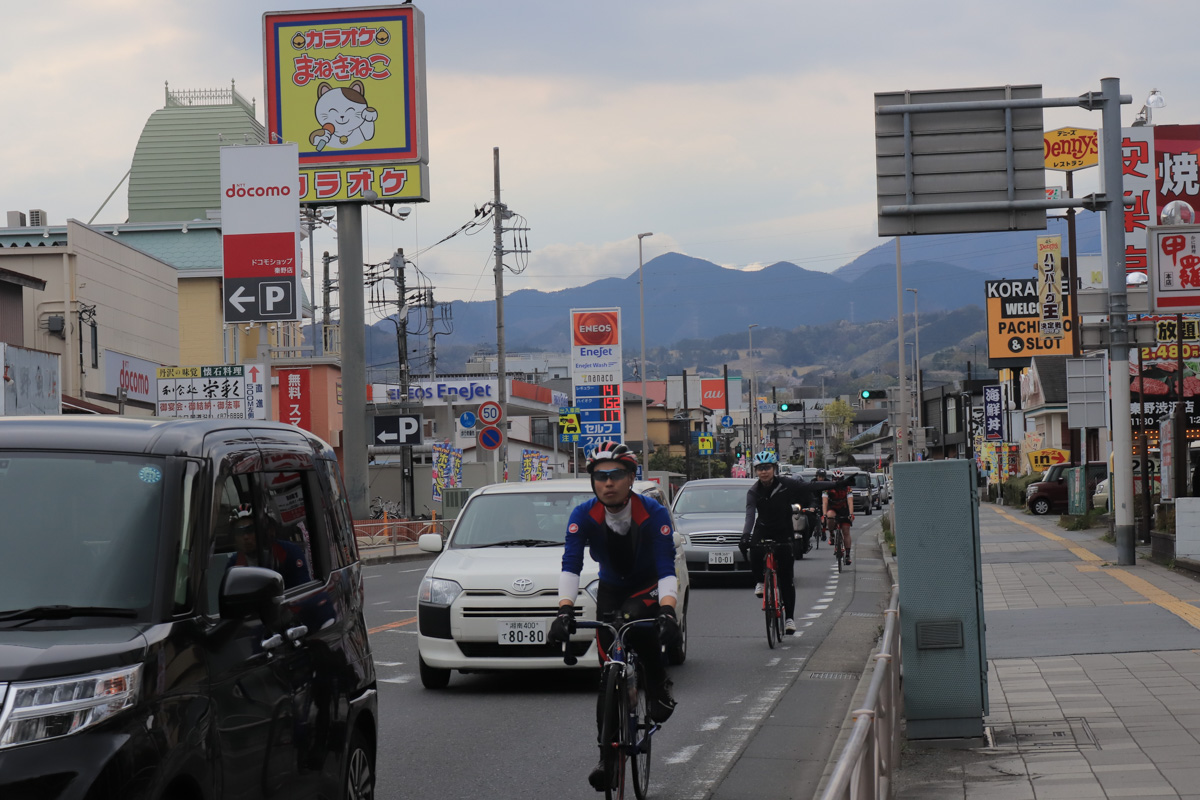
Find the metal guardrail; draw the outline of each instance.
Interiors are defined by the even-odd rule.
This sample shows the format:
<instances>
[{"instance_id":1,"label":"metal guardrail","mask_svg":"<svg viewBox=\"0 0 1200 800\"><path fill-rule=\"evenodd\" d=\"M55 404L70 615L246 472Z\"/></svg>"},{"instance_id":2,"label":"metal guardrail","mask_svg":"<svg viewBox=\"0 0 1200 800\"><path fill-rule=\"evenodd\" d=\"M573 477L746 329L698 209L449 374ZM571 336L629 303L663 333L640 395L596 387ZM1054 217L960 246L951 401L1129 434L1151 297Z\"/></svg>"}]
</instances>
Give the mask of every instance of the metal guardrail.
<instances>
[{"instance_id":1,"label":"metal guardrail","mask_svg":"<svg viewBox=\"0 0 1200 800\"><path fill-rule=\"evenodd\" d=\"M452 524L453 520L416 520L394 519L387 520L355 521L356 540L359 550L392 547L394 552L399 545L417 541L422 534L435 533L445 539L447 522Z\"/></svg>"},{"instance_id":2,"label":"metal guardrail","mask_svg":"<svg viewBox=\"0 0 1200 800\"><path fill-rule=\"evenodd\" d=\"M885 613L885 624L880 649L874 657L875 667L863 706L853 712L855 722L848 740L836 763L821 800L889 800L895 795L894 778L899 766L900 748L900 726L903 713L903 696L901 690L901 649L899 615L899 585L893 585L889 606Z\"/></svg>"}]
</instances>

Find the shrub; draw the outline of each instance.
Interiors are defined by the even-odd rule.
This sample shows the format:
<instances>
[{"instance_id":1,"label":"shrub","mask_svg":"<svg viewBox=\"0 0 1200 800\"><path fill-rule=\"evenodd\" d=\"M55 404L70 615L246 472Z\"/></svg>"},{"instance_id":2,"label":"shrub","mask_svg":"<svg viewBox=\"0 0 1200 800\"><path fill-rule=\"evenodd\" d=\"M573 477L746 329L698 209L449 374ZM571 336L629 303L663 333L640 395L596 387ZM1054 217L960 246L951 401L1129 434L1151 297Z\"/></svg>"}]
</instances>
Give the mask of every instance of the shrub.
<instances>
[{"instance_id":1,"label":"shrub","mask_svg":"<svg viewBox=\"0 0 1200 800\"><path fill-rule=\"evenodd\" d=\"M1040 480L1040 474L1031 474L1012 479L1005 482L1003 487L1005 502L1008 506L1021 507L1025 505L1026 490L1029 485Z\"/></svg>"}]
</instances>

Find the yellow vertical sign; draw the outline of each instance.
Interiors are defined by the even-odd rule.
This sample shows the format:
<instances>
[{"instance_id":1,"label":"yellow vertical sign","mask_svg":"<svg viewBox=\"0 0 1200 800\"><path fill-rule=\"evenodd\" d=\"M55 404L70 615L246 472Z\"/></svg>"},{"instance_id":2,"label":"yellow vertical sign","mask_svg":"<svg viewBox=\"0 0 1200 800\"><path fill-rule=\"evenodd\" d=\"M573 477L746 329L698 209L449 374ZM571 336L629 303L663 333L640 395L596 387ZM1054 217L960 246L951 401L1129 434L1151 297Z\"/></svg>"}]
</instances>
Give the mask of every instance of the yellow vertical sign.
<instances>
[{"instance_id":1,"label":"yellow vertical sign","mask_svg":"<svg viewBox=\"0 0 1200 800\"><path fill-rule=\"evenodd\" d=\"M1062 339L1064 335L1064 309L1062 285L1061 235L1037 237L1038 269L1039 336L1046 339Z\"/></svg>"}]
</instances>

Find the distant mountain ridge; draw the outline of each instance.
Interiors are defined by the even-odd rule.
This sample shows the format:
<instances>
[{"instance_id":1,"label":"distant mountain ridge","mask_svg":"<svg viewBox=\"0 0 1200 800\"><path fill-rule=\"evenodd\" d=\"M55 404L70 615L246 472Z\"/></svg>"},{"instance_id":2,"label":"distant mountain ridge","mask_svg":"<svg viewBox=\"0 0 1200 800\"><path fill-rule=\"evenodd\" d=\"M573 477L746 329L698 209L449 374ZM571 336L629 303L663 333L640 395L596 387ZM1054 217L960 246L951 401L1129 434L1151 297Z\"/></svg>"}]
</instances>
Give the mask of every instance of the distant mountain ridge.
<instances>
[{"instance_id":1,"label":"distant mountain ridge","mask_svg":"<svg viewBox=\"0 0 1200 800\"><path fill-rule=\"evenodd\" d=\"M725 268L708 261L677 253L667 253L644 264L647 347L668 346L683 339L705 339L746 330L750 324L790 329L800 325L820 325L841 320L862 322L896 318L895 245L890 239L831 273L808 270L785 261L751 272ZM1033 275L1036 236L1061 232L1067 250L1065 222L1050 220L1047 232L1034 231L906 237L902 240L903 287L918 290L920 311L950 311L973 305L983 307L985 280ZM636 270L627 278L610 278L555 292L520 290L504 297L507 351L562 351L568 348L568 315L570 308L621 307L624 342L636 343L640 337L638 278ZM495 347L495 302L452 302L454 333L439 340L439 345ZM368 363L395 361L395 324L385 319L368 330ZM1100 252L1100 215L1084 211L1077 218L1077 242L1080 253ZM904 296L905 313L912 313L912 295Z\"/></svg>"}]
</instances>

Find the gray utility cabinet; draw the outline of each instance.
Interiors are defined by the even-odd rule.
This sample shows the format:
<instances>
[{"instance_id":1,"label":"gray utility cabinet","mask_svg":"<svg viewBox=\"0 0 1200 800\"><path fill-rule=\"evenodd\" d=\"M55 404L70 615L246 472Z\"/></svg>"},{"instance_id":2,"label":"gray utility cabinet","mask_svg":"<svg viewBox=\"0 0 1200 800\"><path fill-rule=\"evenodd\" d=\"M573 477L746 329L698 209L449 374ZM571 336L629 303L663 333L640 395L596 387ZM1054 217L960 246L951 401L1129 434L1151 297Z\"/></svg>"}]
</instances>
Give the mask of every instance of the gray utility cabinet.
<instances>
[{"instance_id":1,"label":"gray utility cabinet","mask_svg":"<svg viewBox=\"0 0 1200 800\"><path fill-rule=\"evenodd\" d=\"M983 736L983 718L988 712L987 671L979 516L974 461L965 460L941 460L896 464L893 469L897 558L899 573L904 698L907 738L914 739L974 737Z\"/></svg>"}]
</instances>

